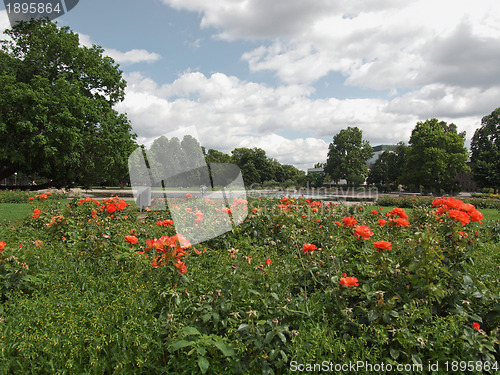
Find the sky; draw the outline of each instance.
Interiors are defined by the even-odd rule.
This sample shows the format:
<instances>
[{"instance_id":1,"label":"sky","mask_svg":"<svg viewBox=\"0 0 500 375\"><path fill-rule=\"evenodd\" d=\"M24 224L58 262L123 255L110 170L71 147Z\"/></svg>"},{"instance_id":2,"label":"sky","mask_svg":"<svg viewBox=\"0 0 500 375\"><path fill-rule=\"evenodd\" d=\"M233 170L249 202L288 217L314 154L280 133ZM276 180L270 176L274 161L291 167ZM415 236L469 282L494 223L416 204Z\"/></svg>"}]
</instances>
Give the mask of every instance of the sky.
<instances>
[{"instance_id":1,"label":"sky","mask_svg":"<svg viewBox=\"0 0 500 375\"><path fill-rule=\"evenodd\" d=\"M433 118L456 124L459 131L466 131L466 147L481 122L481 118L500 106L500 2L495 0L227 0L80 0L77 6L56 20L59 26L67 26L79 35L82 45L97 44L120 65L127 83L125 100L116 106L116 110L127 114L139 143L149 145L156 137L189 127L195 126L201 145L228 153L236 147L260 147L271 157L304 170L326 160L329 144L340 129L357 126L371 145L407 143L417 122ZM5 7L0 3L0 31L10 27Z\"/></svg>"}]
</instances>

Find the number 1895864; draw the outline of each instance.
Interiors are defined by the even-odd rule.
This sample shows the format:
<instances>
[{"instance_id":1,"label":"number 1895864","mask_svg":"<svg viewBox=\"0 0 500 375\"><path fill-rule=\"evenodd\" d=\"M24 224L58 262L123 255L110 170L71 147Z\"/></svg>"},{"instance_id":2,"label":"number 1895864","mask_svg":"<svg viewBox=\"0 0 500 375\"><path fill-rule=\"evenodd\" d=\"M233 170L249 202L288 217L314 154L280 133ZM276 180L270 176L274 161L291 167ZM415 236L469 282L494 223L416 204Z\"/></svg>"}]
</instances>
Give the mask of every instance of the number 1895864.
<instances>
[{"instance_id":1,"label":"number 1895864","mask_svg":"<svg viewBox=\"0 0 500 375\"><path fill-rule=\"evenodd\" d=\"M31 3L7 3L6 8L8 13L21 14L19 13L26 14L46 14L55 13L59 14L59 13L63 12L59 2L54 5L50 3L33 2Z\"/></svg>"}]
</instances>

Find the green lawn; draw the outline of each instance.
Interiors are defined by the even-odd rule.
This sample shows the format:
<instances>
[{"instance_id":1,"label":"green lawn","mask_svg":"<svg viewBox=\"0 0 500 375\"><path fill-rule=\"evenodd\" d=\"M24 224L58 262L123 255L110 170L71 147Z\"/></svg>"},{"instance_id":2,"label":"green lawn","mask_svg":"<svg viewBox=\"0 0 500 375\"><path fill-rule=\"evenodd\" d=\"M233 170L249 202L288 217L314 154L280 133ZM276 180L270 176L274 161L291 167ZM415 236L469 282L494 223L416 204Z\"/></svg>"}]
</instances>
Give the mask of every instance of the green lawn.
<instances>
[{"instance_id":1,"label":"green lawn","mask_svg":"<svg viewBox=\"0 0 500 375\"><path fill-rule=\"evenodd\" d=\"M10 221L15 220L26 217L31 212L31 205L26 203L0 203L0 220L6 220Z\"/></svg>"},{"instance_id":2,"label":"green lawn","mask_svg":"<svg viewBox=\"0 0 500 375\"><path fill-rule=\"evenodd\" d=\"M37 207L34 203L0 203L0 220L6 220L11 221L23 218L33 213L33 209ZM72 200L68 199L60 199L61 205L67 204Z\"/></svg>"}]
</instances>

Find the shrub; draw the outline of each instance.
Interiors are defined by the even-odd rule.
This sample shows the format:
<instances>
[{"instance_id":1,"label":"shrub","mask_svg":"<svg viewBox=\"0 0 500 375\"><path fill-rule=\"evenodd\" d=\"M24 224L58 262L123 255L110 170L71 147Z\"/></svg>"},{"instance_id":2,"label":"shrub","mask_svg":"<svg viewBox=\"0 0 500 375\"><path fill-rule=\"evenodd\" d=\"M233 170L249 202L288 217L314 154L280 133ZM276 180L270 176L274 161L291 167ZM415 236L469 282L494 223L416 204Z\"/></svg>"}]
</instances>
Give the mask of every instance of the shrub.
<instances>
[{"instance_id":1,"label":"shrub","mask_svg":"<svg viewBox=\"0 0 500 375\"><path fill-rule=\"evenodd\" d=\"M424 196L399 196L381 195L376 202L377 205L384 206L388 206L406 208L411 208L415 206L430 205L435 198L436 197ZM472 204L481 209L500 209L500 200L495 197L491 197L488 195L487 197L481 196L482 197L462 198L463 202Z\"/></svg>"},{"instance_id":2,"label":"shrub","mask_svg":"<svg viewBox=\"0 0 500 375\"><path fill-rule=\"evenodd\" d=\"M65 197L66 195L65 193L59 192L40 193L28 191L14 190L0 190L0 203L27 203L29 198L32 198L32 200L39 200L50 199L59 200Z\"/></svg>"}]
</instances>

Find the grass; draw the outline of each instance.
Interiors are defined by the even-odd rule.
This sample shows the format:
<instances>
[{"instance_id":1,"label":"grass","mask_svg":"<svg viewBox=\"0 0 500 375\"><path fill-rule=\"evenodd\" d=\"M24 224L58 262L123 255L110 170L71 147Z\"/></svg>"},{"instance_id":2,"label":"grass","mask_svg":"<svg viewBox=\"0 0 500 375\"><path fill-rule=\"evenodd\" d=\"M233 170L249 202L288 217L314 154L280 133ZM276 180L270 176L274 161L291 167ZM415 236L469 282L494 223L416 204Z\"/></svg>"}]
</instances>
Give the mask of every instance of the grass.
<instances>
[{"instance_id":1,"label":"grass","mask_svg":"<svg viewBox=\"0 0 500 375\"><path fill-rule=\"evenodd\" d=\"M23 218L29 215L30 212L32 212L31 207L28 203L0 203L0 219L3 220L12 221Z\"/></svg>"},{"instance_id":2,"label":"grass","mask_svg":"<svg viewBox=\"0 0 500 375\"><path fill-rule=\"evenodd\" d=\"M22 219L32 214L33 210L33 205L29 203L0 203L0 220L14 221L17 220ZM71 199L60 199L61 205L66 205L71 202ZM127 203L135 207L135 202L131 201Z\"/></svg>"}]
</instances>

